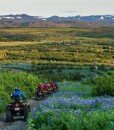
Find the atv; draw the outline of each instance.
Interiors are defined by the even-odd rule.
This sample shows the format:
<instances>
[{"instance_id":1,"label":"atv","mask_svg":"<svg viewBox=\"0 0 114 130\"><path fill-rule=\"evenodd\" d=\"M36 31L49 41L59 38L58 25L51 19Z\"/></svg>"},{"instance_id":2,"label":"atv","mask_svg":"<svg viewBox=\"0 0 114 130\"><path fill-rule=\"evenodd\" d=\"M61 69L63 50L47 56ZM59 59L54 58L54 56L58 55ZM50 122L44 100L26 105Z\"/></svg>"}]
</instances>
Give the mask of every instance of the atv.
<instances>
[{"instance_id":1,"label":"atv","mask_svg":"<svg viewBox=\"0 0 114 130\"><path fill-rule=\"evenodd\" d=\"M13 101L15 102L12 102L6 106L6 122L10 122L14 120L14 117L19 117L23 116L23 119L26 120L30 111L30 104L26 102L18 101L19 102Z\"/></svg>"},{"instance_id":2,"label":"atv","mask_svg":"<svg viewBox=\"0 0 114 130\"><path fill-rule=\"evenodd\" d=\"M53 93L53 90L51 86L47 84L46 89L47 87L47 91L48 93L47 94L49 95Z\"/></svg>"},{"instance_id":3,"label":"atv","mask_svg":"<svg viewBox=\"0 0 114 130\"><path fill-rule=\"evenodd\" d=\"M49 89L50 93L56 92L58 90L58 86L54 83L49 83L47 84Z\"/></svg>"},{"instance_id":4,"label":"atv","mask_svg":"<svg viewBox=\"0 0 114 130\"><path fill-rule=\"evenodd\" d=\"M53 90L52 88L53 92L57 92L58 88L58 86L52 86Z\"/></svg>"},{"instance_id":5,"label":"atv","mask_svg":"<svg viewBox=\"0 0 114 130\"><path fill-rule=\"evenodd\" d=\"M45 99L47 96L47 91L42 91L44 92L37 90L36 89L35 96L36 101L37 100L40 99L38 100Z\"/></svg>"}]
</instances>

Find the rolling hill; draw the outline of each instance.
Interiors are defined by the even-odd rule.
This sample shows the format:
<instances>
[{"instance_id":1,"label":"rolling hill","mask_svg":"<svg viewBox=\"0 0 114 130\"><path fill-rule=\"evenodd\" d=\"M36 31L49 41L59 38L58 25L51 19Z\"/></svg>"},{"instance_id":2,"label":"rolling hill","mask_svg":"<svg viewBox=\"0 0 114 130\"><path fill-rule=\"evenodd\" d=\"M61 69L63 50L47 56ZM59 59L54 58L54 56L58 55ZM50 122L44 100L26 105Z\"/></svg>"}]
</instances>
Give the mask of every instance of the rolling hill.
<instances>
[{"instance_id":1,"label":"rolling hill","mask_svg":"<svg viewBox=\"0 0 114 130\"><path fill-rule=\"evenodd\" d=\"M12 14L10 15L4 15L0 16L0 27L91 27L108 26L113 26L114 24L114 16L110 15L99 15L83 16L79 16L65 17L53 16L46 18L38 16L31 16L24 14L16 15L12 15Z\"/></svg>"}]
</instances>

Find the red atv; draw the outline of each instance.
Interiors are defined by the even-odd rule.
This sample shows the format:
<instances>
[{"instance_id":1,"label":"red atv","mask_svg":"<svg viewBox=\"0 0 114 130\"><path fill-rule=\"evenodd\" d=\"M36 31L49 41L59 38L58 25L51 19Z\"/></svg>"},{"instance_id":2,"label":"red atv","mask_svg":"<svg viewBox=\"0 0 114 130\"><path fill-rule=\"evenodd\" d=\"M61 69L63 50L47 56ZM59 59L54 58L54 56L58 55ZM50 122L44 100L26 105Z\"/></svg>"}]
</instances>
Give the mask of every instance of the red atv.
<instances>
[{"instance_id":1,"label":"red atv","mask_svg":"<svg viewBox=\"0 0 114 130\"><path fill-rule=\"evenodd\" d=\"M30 104L26 102L18 101L19 102L15 101L13 102L11 102L11 103L7 105L6 110L6 121L9 122L13 121L14 119L14 117L19 117L23 116L24 120L26 120L28 115L30 111Z\"/></svg>"},{"instance_id":2,"label":"red atv","mask_svg":"<svg viewBox=\"0 0 114 130\"><path fill-rule=\"evenodd\" d=\"M35 92L35 99L45 99L47 96L48 92L46 88L45 84L40 84L37 88Z\"/></svg>"},{"instance_id":3,"label":"red atv","mask_svg":"<svg viewBox=\"0 0 114 130\"><path fill-rule=\"evenodd\" d=\"M53 89L50 83L46 83L46 85L45 83L48 94L49 95L53 93Z\"/></svg>"},{"instance_id":4,"label":"red atv","mask_svg":"<svg viewBox=\"0 0 114 130\"><path fill-rule=\"evenodd\" d=\"M57 91L58 90L58 86L57 83L53 82L49 83L41 84L37 87L35 94L35 99L43 99L47 97L47 95L53 94L52 93Z\"/></svg>"},{"instance_id":5,"label":"red atv","mask_svg":"<svg viewBox=\"0 0 114 130\"><path fill-rule=\"evenodd\" d=\"M53 92L56 92L58 90L58 86L57 83L53 82L52 82L50 83L49 83L51 87Z\"/></svg>"}]
</instances>

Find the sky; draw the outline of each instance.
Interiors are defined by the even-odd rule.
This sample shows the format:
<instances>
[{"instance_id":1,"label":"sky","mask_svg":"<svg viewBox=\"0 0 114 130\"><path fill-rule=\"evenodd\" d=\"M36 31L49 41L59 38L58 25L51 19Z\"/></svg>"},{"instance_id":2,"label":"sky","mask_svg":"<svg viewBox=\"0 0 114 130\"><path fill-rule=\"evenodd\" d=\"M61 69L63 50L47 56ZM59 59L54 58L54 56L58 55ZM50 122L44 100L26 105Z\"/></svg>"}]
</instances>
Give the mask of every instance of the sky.
<instances>
[{"instance_id":1,"label":"sky","mask_svg":"<svg viewBox=\"0 0 114 130\"><path fill-rule=\"evenodd\" d=\"M92 15L114 15L114 0L0 0L0 15L15 14L26 14L35 16L39 16L48 17L53 15L64 16L74 16L79 15L83 16Z\"/></svg>"}]
</instances>

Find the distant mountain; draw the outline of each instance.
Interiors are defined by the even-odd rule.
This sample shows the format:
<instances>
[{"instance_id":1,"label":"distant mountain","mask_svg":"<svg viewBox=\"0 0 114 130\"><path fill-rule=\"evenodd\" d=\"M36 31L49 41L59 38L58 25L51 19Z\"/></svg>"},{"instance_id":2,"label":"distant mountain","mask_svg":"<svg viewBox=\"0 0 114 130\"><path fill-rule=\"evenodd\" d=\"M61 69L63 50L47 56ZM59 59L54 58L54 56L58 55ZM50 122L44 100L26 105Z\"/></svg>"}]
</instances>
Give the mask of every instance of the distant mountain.
<instances>
[{"instance_id":1,"label":"distant mountain","mask_svg":"<svg viewBox=\"0 0 114 130\"><path fill-rule=\"evenodd\" d=\"M0 27L85 27L102 26L110 26L114 25L114 16L110 15L99 15L83 16L78 16L68 17L64 17L54 16L46 18L35 16L31 16L24 14L18 15L14 15L10 14L12 15L4 15L0 16Z\"/></svg>"},{"instance_id":2,"label":"distant mountain","mask_svg":"<svg viewBox=\"0 0 114 130\"><path fill-rule=\"evenodd\" d=\"M91 16L80 16L66 17L62 17L54 16L47 18L47 21L51 21L55 22L56 21L60 22L71 21L75 22L76 21L90 22L100 22L98 21L103 22L105 21L106 23L106 21L113 22L114 22L114 16L108 15L93 15Z\"/></svg>"}]
</instances>

